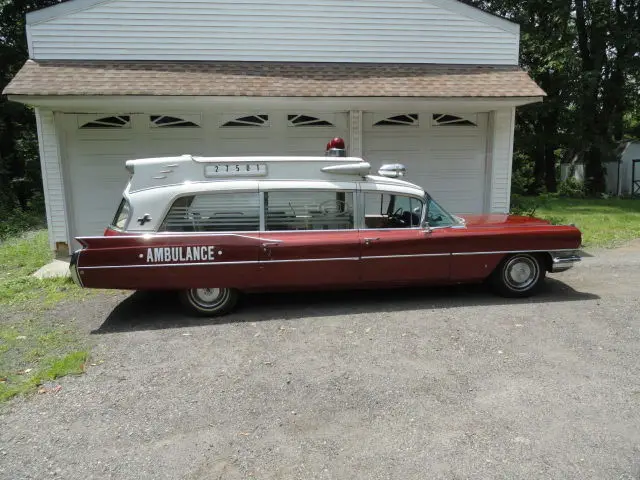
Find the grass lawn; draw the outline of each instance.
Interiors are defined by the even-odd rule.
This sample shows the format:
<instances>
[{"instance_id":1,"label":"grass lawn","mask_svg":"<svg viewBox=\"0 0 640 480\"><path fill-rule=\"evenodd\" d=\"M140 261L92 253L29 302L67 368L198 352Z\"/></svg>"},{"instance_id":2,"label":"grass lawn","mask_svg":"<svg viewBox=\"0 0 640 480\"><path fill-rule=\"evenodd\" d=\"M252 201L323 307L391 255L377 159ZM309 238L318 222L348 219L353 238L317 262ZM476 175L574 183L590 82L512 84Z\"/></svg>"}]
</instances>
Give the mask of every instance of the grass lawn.
<instances>
[{"instance_id":1,"label":"grass lawn","mask_svg":"<svg viewBox=\"0 0 640 480\"><path fill-rule=\"evenodd\" d=\"M543 199L534 216L547 219L555 223L573 223L583 232L583 244L587 247L603 247L610 248L621 245L630 240L640 237L640 199L579 199L557 198L552 197Z\"/></svg>"},{"instance_id":2,"label":"grass lawn","mask_svg":"<svg viewBox=\"0 0 640 480\"><path fill-rule=\"evenodd\" d=\"M66 324L50 319L47 311L61 301L67 299L80 299L89 294L77 287L68 279L47 279L39 280L30 276L33 272L50 261L52 257L48 243L46 230L28 233L18 238L9 239L0 244L0 403L17 394L35 390L39 385L62 376L81 373L88 355L86 341L81 338L72 324Z\"/></svg>"}]
</instances>

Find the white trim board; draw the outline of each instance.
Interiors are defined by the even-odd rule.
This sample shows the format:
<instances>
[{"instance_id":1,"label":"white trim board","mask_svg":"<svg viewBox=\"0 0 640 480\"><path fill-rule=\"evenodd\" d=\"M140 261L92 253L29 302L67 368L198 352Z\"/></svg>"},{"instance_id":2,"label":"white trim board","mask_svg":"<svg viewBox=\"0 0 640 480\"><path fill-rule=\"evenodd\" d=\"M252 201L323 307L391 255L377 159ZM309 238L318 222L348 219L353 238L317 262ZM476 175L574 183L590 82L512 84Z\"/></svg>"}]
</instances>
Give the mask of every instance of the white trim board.
<instances>
[{"instance_id":1,"label":"white trim board","mask_svg":"<svg viewBox=\"0 0 640 480\"><path fill-rule=\"evenodd\" d=\"M17 102L67 113L78 113L133 112L160 109L165 112L226 110L230 111L251 110L265 108L280 110L295 108L319 111L348 111L352 110L386 112L403 111L408 108L426 111L436 111L440 110L455 111L459 113L498 110L525 105L542 101L543 97L479 98L459 98L381 97L286 97L162 96L33 96L9 95L9 99Z\"/></svg>"}]
</instances>

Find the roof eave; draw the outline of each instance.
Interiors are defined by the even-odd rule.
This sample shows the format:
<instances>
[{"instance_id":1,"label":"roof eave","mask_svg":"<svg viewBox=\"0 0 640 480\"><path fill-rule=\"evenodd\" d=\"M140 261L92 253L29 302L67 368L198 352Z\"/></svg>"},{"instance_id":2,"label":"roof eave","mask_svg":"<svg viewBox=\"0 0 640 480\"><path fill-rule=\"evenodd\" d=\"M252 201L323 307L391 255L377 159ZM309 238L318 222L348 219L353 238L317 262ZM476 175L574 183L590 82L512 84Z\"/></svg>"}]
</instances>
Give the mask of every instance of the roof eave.
<instances>
[{"instance_id":1,"label":"roof eave","mask_svg":"<svg viewBox=\"0 0 640 480\"><path fill-rule=\"evenodd\" d=\"M544 96L502 97L268 97L246 96L166 96L106 95L102 96L42 95L24 95L8 94L9 100L37 107L70 113L86 111L117 112L151 109L161 106L168 111L172 109L179 110L186 108L194 108L199 110L216 109L241 105L256 108L284 107L303 104L312 107L317 104L321 104L323 108L338 108L350 110L366 110L374 108L378 111L393 110L405 107L424 109L443 107L453 108L457 112L476 112L518 107L543 101Z\"/></svg>"}]
</instances>

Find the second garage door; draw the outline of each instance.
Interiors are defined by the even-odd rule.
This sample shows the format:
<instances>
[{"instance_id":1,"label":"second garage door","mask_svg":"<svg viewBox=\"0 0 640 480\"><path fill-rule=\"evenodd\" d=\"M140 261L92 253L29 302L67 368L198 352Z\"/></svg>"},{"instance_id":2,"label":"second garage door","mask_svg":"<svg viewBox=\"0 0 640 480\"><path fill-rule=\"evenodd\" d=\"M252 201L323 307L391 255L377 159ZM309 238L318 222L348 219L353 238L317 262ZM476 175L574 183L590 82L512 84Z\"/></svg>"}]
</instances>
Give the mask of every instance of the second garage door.
<instances>
[{"instance_id":1,"label":"second garage door","mask_svg":"<svg viewBox=\"0 0 640 480\"><path fill-rule=\"evenodd\" d=\"M480 213L484 210L487 128L487 114L481 113L474 114L408 113L382 114L369 113L364 115L364 156L373 166L375 170L384 163L400 162L406 165L408 170L406 179L423 187L446 208L455 213Z\"/></svg>"}]
</instances>

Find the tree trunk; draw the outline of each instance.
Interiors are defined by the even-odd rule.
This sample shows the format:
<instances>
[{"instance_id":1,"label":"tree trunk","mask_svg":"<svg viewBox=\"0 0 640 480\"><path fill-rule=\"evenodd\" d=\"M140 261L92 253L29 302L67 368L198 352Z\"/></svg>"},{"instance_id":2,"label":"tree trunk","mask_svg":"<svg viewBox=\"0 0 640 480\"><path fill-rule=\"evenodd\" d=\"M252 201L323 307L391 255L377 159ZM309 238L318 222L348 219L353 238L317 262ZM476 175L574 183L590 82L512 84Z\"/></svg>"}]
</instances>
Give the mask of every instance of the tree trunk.
<instances>
[{"instance_id":1,"label":"tree trunk","mask_svg":"<svg viewBox=\"0 0 640 480\"><path fill-rule=\"evenodd\" d=\"M547 143L545 146L544 156L545 174L545 184L547 192L557 192L556 163L555 148L553 144Z\"/></svg>"}]
</instances>

